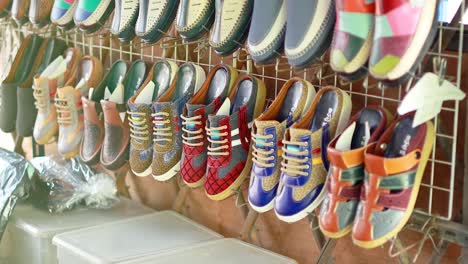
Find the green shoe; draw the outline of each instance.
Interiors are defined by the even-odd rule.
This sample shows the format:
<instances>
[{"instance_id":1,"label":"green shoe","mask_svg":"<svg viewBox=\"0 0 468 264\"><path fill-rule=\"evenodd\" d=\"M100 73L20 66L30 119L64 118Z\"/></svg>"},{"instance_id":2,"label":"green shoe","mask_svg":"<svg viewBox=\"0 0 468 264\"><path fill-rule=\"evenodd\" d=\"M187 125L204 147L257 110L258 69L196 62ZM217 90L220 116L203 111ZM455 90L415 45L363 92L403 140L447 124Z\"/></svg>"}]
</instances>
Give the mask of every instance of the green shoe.
<instances>
[{"instance_id":1,"label":"green shoe","mask_svg":"<svg viewBox=\"0 0 468 264\"><path fill-rule=\"evenodd\" d=\"M92 33L96 31L102 27L114 9L114 0L78 0L78 6L74 14L74 21L77 27L81 30L86 33Z\"/></svg>"},{"instance_id":2,"label":"green shoe","mask_svg":"<svg viewBox=\"0 0 468 264\"><path fill-rule=\"evenodd\" d=\"M119 38L123 42L128 42L134 38L135 34L135 30L134 30L137 20L139 12L139 0L115 0L115 10L113 19L111 27L111 33Z\"/></svg>"},{"instance_id":3,"label":"green shoe","mask_svg":"<svg viewBox=\"0 0 468 264\"><path fill-rule=\"evenodd\" d=\"M214 0L181 0L180 5L178 11L176 22L176 29L179 33L181 37L187 40L191 41L196 40L202 37L204 33L208 32L210 29L214 19L214 10L215 12Z\"/></svg>"},{"instance_id":4,"label":"green shoe","mask_svg":"<svg viewBox=\"0 0 468 264\"><path fill-rule=\"evenodd\" d=\"M166 33L169 29L171 25L175 18L179 1L180 0L140 0L140 7L139 14L136 26L136 35L142 38L144 42L149 43L154 43L161 39Z\"/></svg>"}]
</instances>

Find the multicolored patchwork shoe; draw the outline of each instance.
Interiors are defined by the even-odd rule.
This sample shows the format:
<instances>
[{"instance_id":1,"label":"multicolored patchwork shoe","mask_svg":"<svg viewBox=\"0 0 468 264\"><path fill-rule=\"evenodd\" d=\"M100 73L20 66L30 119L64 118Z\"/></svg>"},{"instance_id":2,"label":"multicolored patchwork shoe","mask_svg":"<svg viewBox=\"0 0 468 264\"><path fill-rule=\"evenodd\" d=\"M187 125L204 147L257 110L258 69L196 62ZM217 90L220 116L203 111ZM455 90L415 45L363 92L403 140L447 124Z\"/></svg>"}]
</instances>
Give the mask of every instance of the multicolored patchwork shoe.
<instances>
[{"instance_id":1,"label":"multicolored patchwork shoe","mask_svg":"<svg viewBox=\"0 0 468 264\"><path fill-rule=\"evenodd\" d=\"M207 149L208 143L206 140L206 133L205 128L208 115L215 113L229 94L237 79L239 73L235 69L227 65L217 65L209 73L207 79L201 88L187 104L181 117L182 121L183 154L181 161L181 175L184 182L191 188L196 188L203 185L207 164Z\"/></svg>"},{"instance_id":2,"label":"multicolored patchwork shoe","mask_svg":"<svg viewBox=\"0 0 468 264\"><path fill-rule=\"evenodd\" d=\"M394 1L376 0L376 7L375 30L373 44L369 62L369 71L374 78L388 82L402 83L408 79L413 73L423 58L432 43L437 31L437 12L438 0L430 0L414 1L408 0Z\"/></svg>"},{"instance_id":3,"label":"multicolored patchwork shoe","mask_svg":"<svg viewBox=\"0 0 468 264\"><path fill-rule=\"evenodd\" d=\"M274 208L274 200L276 196L281 172L280 170L282 159L281 154L282 140L286 130L306 112L310 107L315 96L315 88L307 81L297 78L293 78L284 85L269 108L256 119L252 131L252 159L253 163L250 175L250 181L248 197L249 203L254 210L262 213Z\"/></svg>"},{"instance_id":4,"label":"multicolored patchwork shoe","mask_svg":"<svg viewBox=\"0 0 468 264\"><path fill-rule=\"evenodd\" d=\"M211 31L209 40L210 44L218 55L223 56L229 55L235 52L238 48L242 46L245 39L247 37L250 25L250 20L253 8L253 0L220 0L215 2L215 8L216 8L214 25Z\"/></svg>"},{"instance_id":5,"label":"multicolored patchwork shoe","mask_svg":"<svg viewBox=\"0 0 468 264\"><path fill-rule=\"evenodd\" d=\"M367 148L364 155L365 171L364 185L353 226L352 235L354 244L366 248L375 248L385 243L399 233L408 221L413 211L418 194L427 161L432 150L435 134L434 127L431 121L425 123L413 128L414 113L410 113L396 119L384 133L378 141Z\"/></svg>"},{"instance_id":6,"label":"multicolored patchwork shoe","mask_svg":"<svg viewBox=\"0 0 468 264\"><path fill-rule=\"evenodd\" d=\"M50 22L50 17L54 0L30 0L29 17L29 21L37 28L43 27L45 25Z\"/></svg>"},{"instance_id":7,"label":"multicolored patchwork shoe","mask_svg":"<svg viewBox=\"0 0 468 264\"><path fill-rule=\"evenodd\" d=\"M275 200L275 212L278 218L286 222L295 222L304 218L319 206L325 195L326 191L324 187L328 168L328 162L326 154L326 149L332 138L343 130L349 121L351 110L351 101L346 92L334 87L325 87L318 92L311 107L298 122L293 125L286 133L283 142L282 167L277 196Z\"/></svg>"},{"instance_id":8,"label":"multicolored patchwork shoe","mask_svg":"<svg viewBox=\"0 0 468 264\"><path fill-rule=\"evenodd\" d=\"M7 17L10 12L12 4L12 0L1 0L0 3L0 18Z\"/></svg>"},{"instance_id":9,"label":"multicolored patchwork shoe","mask_svg":"<svg viewBox=\"0 0 468 264\"><path fill-rule=\"evenodd\" d=\"M153 119L153 151L152 174L157 181L167 181L176 175L180 169L180 162L182 154L182 121L180 117L185 105L200 88L204 82L206 78L203 68L195 64L187 63L180 66L175 80L169 89L153 104L154 112L152 115Z\"/></svg>"},{"instance_id":10,"label":"multicolored patchwork shoe","mask_svg":"<svg viewBox=\"0 0 468 264\"><path fill-rule=\"evenodd\" d=\"M321 207L321 212L319 218L319 225L322 232L327 236L333 238L338 238L342 237L350 232L354 221L364 179L364 154L366 147L377 141L393 119L387 110L381 107L374 106L370 106L361 110L351 118L350 123L343 133L336 137L329 145L327 151L330 164L326 186L326 195Z\"/></svg>"},{"instance_id":11,"label":"multicolored patchwork shoe","mask_svg":"<svg viewBox=\"0 0 468 264\"><path fill-rule=\"evenodd\" d=\"M149 0L140 0L140 6L138 19L136 25L136 35L142 38L143 41L147 43L154 43L158 41L167 33L175 18L177 10L179 4L179 0L163 0L159 1Z\"/></svg>"},{"instance_id":12,"label":"multicolored patchwork shoe","mask_svg":"<svg viewBox=\"0 0 468 264\"><path fill-rule=\"evenodd\" d=\"M229 95L215 115L208 116L207 131L207 139L209 143L207 150L208 155L205 188L205 192L210 199L215 200L223 200L236 193L245 179L250 173L252 165L252 155L250 149L251 138L250 135L250 129L255 118L259 116L263 110L265 102L266 91L265 84L260 80L250 75L240 77Z\"/></svg>"},{"instance_id":13,"label":"multicolored patchwork shoe","mask_svg":"<svg viewBox=\"0 0 468 264\"><path fill-rule=\"evenodd\" d=\"M129 127L130 125L130 168L135 175L141 177L151 175L151 168L153 153L153 126L151 114L152 114L152 105L168 90L175 78L178 68L175 62L163 60L154 64L147 78L140 88L130 99L128 103Z\"/></svg>"},{"instance_id":14,"label":"multicolored patchwork shoe","mask_svg":"<svg viewBox=\"0 0 468 264\"><path fill-rule=\"evenodd\" d=\"M214 0L181 0L177 15L176 23L175 26L181 37L187 40L192 41L196 40L202 37L205 33L209 31L213 22L214 18L214 14L215 8Z\"/></svg>"},{"instance_id":15,"label":"multicolored patchwork shoe","mask_svg":"<svg viewBox=\"0 0 468 264\"><path fill-rule=\"evenodd\" d=\"M59 27L65 30L71 29L75 24L74 25L73 17L76 9L78 5L78 0L55 0L50 17L52 23L56 24Z\"/></svg>"},{"instance_id":16,"label":"multicolored patchwork shoe","mask_svg":"<svg viewBox=\"0 0 468 264\"><path fill-rule=\"evenodd\" d=\"M28 18L28 13L30 4L30 0L13 0L11 11L11 13L12 17L19 26L21 26L30 20Z\"/></svg>"},{"instance_id":17,"label":"multicolored patchwork shoe","mask_svg":"<svg viewBox=\"0 0 468 264\"><path fill-rule=\"evenodd\" d=\"M82 31L86 33L92 33L96 31L102 27L114 9L114 4L115 4L113 0L77 0L78 4L77 8L74 14L74 21L77 27Z\"/></svg>"},{"instance_id":18,"label":"multicolored patchwork shoe","mask_svg":"<svg viewBox=\"0 0 468 264\"><path fill-rule=\"evenodd\" d=\"M365 66L369 57L373 40L374 26L375 4L374 0L363 0L353 1L337 0L336 3L336 26L334 32L330 56L330 63L333 70L337 72L346 79L353 80L360 78L366 71Z\"/></svg>"},{"instance_id":19,"label":"multicolored patchwork shoe","mask_svg":"<svg viewBox=\"0 0 468 264\"><path fill-rule=\"evenodd\" d=\"M137 20L139 12L139 0L115 0L115 10L110 30L112 34L116 36L123 42L127 42L133 39L135 35L135 30L134 30Z\"/></svg>"}]
</instances>

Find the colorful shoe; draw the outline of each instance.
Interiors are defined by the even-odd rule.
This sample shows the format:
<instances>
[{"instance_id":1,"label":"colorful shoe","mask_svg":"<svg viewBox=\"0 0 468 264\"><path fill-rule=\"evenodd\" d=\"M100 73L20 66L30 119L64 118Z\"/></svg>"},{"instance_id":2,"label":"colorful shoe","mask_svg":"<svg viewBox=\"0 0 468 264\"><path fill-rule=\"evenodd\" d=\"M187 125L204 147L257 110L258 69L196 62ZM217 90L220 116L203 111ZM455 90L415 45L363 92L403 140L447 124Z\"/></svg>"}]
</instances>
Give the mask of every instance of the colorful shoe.
<instances>
[{"instance_id":1,"label":"colorful shoe","mask_svg":"<svg viewBox=\"0 0 468 264\"><path fill-rule=\"evenodd\" d=\"M210 72L203 86L186 105L184 112L181 116L182 122L183 153L181 165L181 175L184 182L191 188L196 188L203 185L207 164L207 149L208 143L206 140L206 133L205 128L208 115L215 113L229 94L237 79L239 73L233 68L226 65L216 65Z\"/></svg>"},{"instance_id":2,"label":"colorful shoe","mask_svg":"<svg viewBox=\"0 0 468 264\"><path fill-rule=\"evenodd\" d=\"M208 157L205 186L205 192L210 199L215 200L223 200L234 194L240 187L243 182L250 173L252 165L252 155L250 149L250 129L255 119L260 115L263 110L265 102L266 92L265 84L260 80L253 76L247 75L239 79L230 94L215 115L209 115L206 131L209 144L207 148Z\"/></svg>"},{"instance_id":3,"label":"colorful shoe","mask_svg":"<svg viewBox=\"0 0 468 264\"><path fill-rule=\"evenodd\" d=\"M366 248L374 248L384 244L399 233L408 221L413 211L418 194L427 161L431 152L435 136L434 125L429 121L414 128L412 127L414 113L410 113L396 119L384 133L378 141L367 148L364 156L365 168L364 191L361 196L354 222L352 234L354 244Z\"/></svg>"},{"instance_id":4,"label":"colorful shoe","mask_svg":"<svg viewBox=\"0 0 468 264\"><path fill-rule=\"evenodd\" d=\"M29 20L36 28L40 28L44 26L50 22L50 17L54 0L31 0L30 4L29 13Z\"/></svg>"},{"instance_id":5,"label":"colorful shoe","mask_svg":"<svg viewBox=\"0 0 468 264\"><path fill-rule=\"evenodd\" d=\"M123 42L127 42L133 39L135 35L135 30L134 30L137 20L139 12L139 0L115 0L115 10L110 32L115 35Z\"/></svg>"},{"instance_id":6,"label":"colorful shoe","mask_svg":"<svg viewBox=\"0 0 468 264\"><path fill-rule=\"evenodd\" d=\"M123 166L128 161L129 157L130 130L129 121L129 117L127 113L127 104L129 100L141 86L143 81L146 77L147 68L145 62L141 60L138 60L133 63L124 80L119 80L114 87L110 86L106 87L104 97L101 101L101 105L103 110L104 120L104 128L105 134L101 152L100 163L109 170L116 170Z\"/></svg>"},{"instance_id":7,"label":"colorful shoe","mask_svg":"<svg viewBox=\"0 0 468 264\"><path fill-rule=\"evenodd\" d=\"M103 69L99 59L95 57L86 56L80 61L79 66L75 71L73 77L66 83L65 87L57 89L57 95L55 98L55 105L57 113L57 120L59 128L58 144L57 144L59 154L66 159L74 157L79 153L79 149L83 134L84 122L82 100L81 102L81 97L87 95L90 87L96 87L102 79Z\"/></svg>"},{"instance_id":8,"label":"colorful shoe","mask_svg":"<svg viewBox=\"0 0 468 264\"><path fill-rule=\"evenodd\" d=\"M10 12L12 4L12 0L0 0L0 18L7 17Z\"/></svg>"},{"instance_id":9,"label":"colorful shoe","mask_svg":"<svg viewBox=\"0 0 468 264\"><path fill-rule=\"evenodd\" d=\"M331 67L346 79L353 80L360 78L366 71L365 67L368 60L371 48L373 37L374 25L375 1L360 0L351 2L343 0L336 0L336 7L337 19L333 37L330 59Z\"/></svg>"},{"instance_id":10,"label":"colorful shoe","mask_svg":"<svg viewBox=\"0 0 468 264\"><path fill-rule=\"evenodd\" d=\"M77 0L78 4L77 8L74 14L74 21L77 27L82 31L86 33L92 33L96 31L102 27L114 9L114 0Z\"/></svg>"},{"instance_id":11,"label":"colorful shoe","mask_svg":"<svg viewBox=\"0 0 468 264\"><path fill-rule=\"evenodd\" d=\"M151 175L151 168L153 153L153 137L152 133L153 125L151 116L152 110L152 104L168 90L172 83L179 67L173 62L164 60L154 64L146 80L139 90L130 99L128 103L129 112L130 140L130 168L135 175L141 177Z\"/></svg>"},{"instance_id":12,"label":"colorful shoe","mask_svg":"<svg viewBox=\"0 0 468 264\"><path fill-rule=\"evenodd\" d=\"M281 163L282 162L281 153L282 140L284 137L285 131L309 109L315 96L315 89L312 84L304 80L297 78L293 78L284 85L269 108L256 119L252 131L252 147L253 163L250 175L250 181L248 197L249 203L254 210L262 213L274 208L274 200L276 196L279 182Z\"/></svg>"},{"instance_id":13,"label":"colorful shoe","mask_svg":"<svg viewBox=\"0 0 468 264\"><path fill-rule=\"evenodd\" d=\"M97 88L90 88L88 96L82 98L84 117L84 130L83 137L80 148L80 156L82 160L90 166L95 165L100 161L101 151L104 139L104 129L103 110L100 103L101 100L108 96L109 91L114 91L118 84L121 83L127 71L127 64L123 61L119 60L113 64L110 70L103 79L103 80Z\"/></svg>"},{"instance_id":14,"label":"colorful shoe","mask_svg":"<svg viewBox=\"0 0 468 264\"><path fill-rule=\"evenodd\" d=\"M211 31L210 38L210 44L219 56L226 56L232 54L240 47L241 47L248 33L250 25L250 20L253 8L253 0L218 0L215 6L216 9L214 25Z\"/></svg>"},{"instance_id":15,"label":"colorful shoe","mask_svg":"<svg viewBox=\"0 0 468 264\"><path fill-rule=\"evenodd\" d=\"M177 15L176 24L176 30L180 33L181 37L189 41L193 41L198 39L202 37L205 33L209 31L212 25L214 18L214 13L215 9L214 4L215 0L198 0L194 1L186 0L181 0Z\"/></svg>"},{"instance_id":16,"label":"colorful shoe","mask_svg":"<svg viewBox=\"0 0 468 264\"><path fill-rule=\"evenodd\" d=\"M34 138L38 144L44 145L53 141L57 135L58 131L57 115L56 108L54 104L54 99L58 88L60 88L64 86L66 82L73 78L74 73L78 67L78 63L81 58L81 51L77 48L69 48L65 53L65 58L61 56L54 60L41 74L34 76L33 93L37 110L37 116L35 119L33 134Z\"/></svg>"},{"instance_id":17,"label":"colorful shoe","mask_svg":"<svg viewBox=\"0 0 468 264\"><path fill-rule=\"evenodd\" d=\"M331 87L325 87L318 92L312 105L308 112L286 132L283 142L282 166L279 186L277 196L275 200L275 212L278 218L286 222L295 222L304 218L319 206L325 195L326 191L324 187L328 168L328 161L326 155L326 148L333 137L344 129L348 122L351 110L351 100L347 93L337 88Z\"/></svg>"},{"instance_id":18,"label":"colorful shoe","mask_svg":"<svg viewBox=\"0 0 468 264\"><path fill-rule=\"evenodd\" d=\"M144 42L149 43L154 43L160 40L167 32L174 21L179 3L179 0L163 0L159 1L149 0L140 0L140 5L139 14L136 26L136 35L142 38Z\"/></svg>"},{"instance_id":19,"label":"colorful shoe","mask_svg":"<svg viewBox=\"0 0 468 264\"><path fill-rule=\"evenodd\" d=\"M76 9L78 5L78 0L55 0L52 10L50 18L52 23L56 24L59 27L65 30L71 29L75 24L74 25L73 17Z\"/></svg>"},{"instance_id":20,"label":"colorful shoe","mask_svg":"<svg viewBox=\"0 0 468 264\"><path fill-rule=\"evenodd\" d=\"M289 64L295 68L304 68L310 65L326 51L330 45L332 37L333 29L335 22L335 1L329 0L318 0L314 1L306 0L294 0L288 2L287 13L288 11L285 45L285 53L288 59Z\"/></svg>"},{"instance_id":21,"label":"colorful shoe","mask_svg":"<svg viewBox=\"0 0 468 264\"><path fill-rule=\"evenodd\" d=\"M18 26L21 26L30 20L28 18L28 13L30 4L30 0L13 0L11 11L12 18L14 19Z\"/></svg>"},{"instance_id":22,"label":"colorful shoe","mask_svg":"<svg viewBox=\"0 0 468 264\"><path fill-rule=\"evenodd\" d=\"M401 83L407 80L414 72L432 43L437 31L437 10L438 0L432 0L412 1L408 0L394 1L376 0L376 11L374 39L369 64L369 70L373 77L379 80L384 80L391 82Z\"/></svg>"},{"instance_id":23,"label":"colorful shoe","mask_svg":"<svg viewBox=\"0 0 468 264\"><path fill-rule=\"evenodd\" d=\"M247 48L249 53L254 61L264 64L269 62L279 56L283 47L286 29L287 11L287 0L256 0L254 3L251 26L250 29L247 42Z\"/></svg>"},{"instance_id":24,"label":"colorful shoe","mask_svg":"<svg viewBox=\"0 0 468 264\"><path fill-rule=\"evenodd\" d=\"M342 237L351 231L361 193L361 189L364 179L364 152L367 146L377 141L393 118L385 108L369 106L363 109L351 118L350 123L343 133L336 137L329 145L327 151L330 162L328 178L326 185L326 195L321 207L321 212L319 218L320 228L325 235L332 238L338 238Z\"/></svg>"}]
</instances>

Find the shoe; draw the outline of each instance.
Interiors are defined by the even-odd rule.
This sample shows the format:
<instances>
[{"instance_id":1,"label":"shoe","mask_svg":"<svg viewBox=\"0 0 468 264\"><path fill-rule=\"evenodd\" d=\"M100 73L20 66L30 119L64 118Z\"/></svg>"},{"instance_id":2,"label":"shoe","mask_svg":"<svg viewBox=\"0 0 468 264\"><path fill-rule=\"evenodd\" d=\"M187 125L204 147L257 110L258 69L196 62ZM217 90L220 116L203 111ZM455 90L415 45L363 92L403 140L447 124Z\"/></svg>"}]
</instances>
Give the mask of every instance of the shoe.
<instances>
[{"instance_id":1,"label":"shoe","mask_svg":"<svg viewBox=\"0 0 468 264\"><path fill-rule=\"evenodd\" d=\"M367 148L364 155L365 171L364 189L361 196L353 226L352 235L354 244L364 248L374 248L384 244L399 233L408 221L413 211L416 201L427 161L431 152L435 136L434 125L429 121L414 128L412 127L414 113L410 113L396 119L384 133L378 141Z\"/></svg>"},{"instance_id":2,"label":"shoe","mask_svg":"<svg viewBox=\"0 0 468 264\"><path fill-rule=\"evenodd\" d=\"M30 5L30 0L13 0L12 4L11 13L13 19L14 19L18 26L22 26L23 25L30 20L28 18L28 13Z\"/></svg>"},{"instance_id":3,"label":"shoe","mask_svg":"<svg viewBox=\"0 0 468 264\"><path fill-rule=\"evenodd\" d=\"M318 58L323 55L330 45L335 21L335 1L331 0L318 0L314 1L306 0L294 0L288 2L287 13L288 11L287 21L287 25L285 41L285 53L290 65L295 68L305 68L314 62Z\"/></svg>"},{"instance_id":4,"label":"shoe","mask_svg":"<svg viewBox=\"0 0 468 264\"><path fill-rule=\"evenodd\" d=\"M212 25L214 20L215 2L214 0L199 0L193 1L185 0L181 0L177 15L175 27L181 37L188 41L194 41L202 37L205 33L209 31Z\"/></svg>"},{"instance_id":5,"label":"shoe","mask_svg":"<svg viewBox=\"0 0 468 264\"><path fill-rule=\"evenodd\" d=\"M35 102L34 104L37 110L37 116L35 119L33 131L33 136L37 143L42 145L47 144L55 140L58 132L57 113L54 101L58 88L63 87L72 77L78 66L79 61L82 56L80 49L76 48L68 48L63 57L61 56L57 58L51 63L47 67L42 73L35 76L33 82L33 94Z\"/></svg>"},{"instance_id":6,"label":"shoe","mask_svg":"<svg viewBox=\"0 0 468 264\"><path fill-rule=\"evenodd\" d=\"M271 210L274 206L274 201L278 188L281 164L281 152L282 140L286 130L296 121L309 109L316 94L315 89L312 84L304 80L297 78L293 78L284 85L269 108L256 119L252 131L252 159L253 163L250 175L250 180L248 198L249 203L254 210L261 213Z\"/></svg>"},{"instance_id":7,"label":"shoe","mask_svg":"<svg viewBox=\"0 0 468 264\"><path fill-rule=\"evenodd\" d=\"M54 4L52 9L50 18L52 23L65 30L68 30L75 26L73 19L73 17L78 5L78 0L55 0Z\"/></svg>"},{"instance_id":8,"label":"shoe","mask_svg":"<svg viewBox=\"0 0 468 264\"><path fill-rule=\"evenodd\" d=\"M0 109L0 128L3 132L8 133L13 132L16 126L17 108L17 92L19 84L25 81L34 69L33 65L36 57L38 56L40 48L45 39L35 34L33 34L26 37L21 44L8 74L1 84L0 89L0 96L1 100Z\"/></svg>"},{"instance_id":9,"label":"shoe","mask_svg":"<svg viewBox=\"0 0 468 264\"><path fill-rule=\"evenodd\" d=\"M353 222L355 218L357 206L359 202L362 187L365 176L364 167L364 152L367 147L377 141L393 119L389 112L384 108L376 106L370 106L361 110L355 115L351 119L347 128L329 144L327 151L330 164L327 182L325 186L326 194L322 204L319 219L319 225L321 230L327 237L334 238L339 238L344 236L351 231Z\"/></svg>"},{"instance_id":10,"label":"shoe","mask_svg":"<svg viewBox=\"0 0 468 264\"><path fill-rule=\"evenodd\" d=\"M254 4L250 29L247 41L247 49L253 60L258 63L265 64L278 57L283 48L286 30L287 10L287 0L255 0Z\"/></svg>"},{"instance_id":11,"label":"shoe","mask_svg":"<svg viewBox=\"0 0 468 264\"><path fill-rule=\"evenodd\" d=\"M351 107L351 100L347 93L335 87L325 87L318 92L310 108L299 121L294 124L286 133L283 142L282 164L280 181L274 207L276 215L280 220L291 223L301 220L318 207L327 191L324 187L328 168L328 161L326 155L326 148L333 137L344 129L350 117Z\"/></svg>"},{"instance_id":12,"label":"shoe","mask_svg":"<svg viewBox=\"0 0 468 264\"><path fill-rule=\"evenodd\" d=\"M114 35L118 37L122 42L128 42L134 38L135 34L135 27L139 12L139 0L115 0L115 10L113 19L110 31Z\"/></svg>"},{"instance_id":13,"label":"shoe","mask_svg":"<svg viewBox=\"0 0 468 264\"><path fill-rule=\"evenodd\" d=\"M208 143L206 140L206 130L205 132L206 121L209 115L215 113L229 94L236 81L238 76L238 72L230 66L221 64L214 67L210 72L205 82L202 87L187 104L181 117L182 121L183 154L181 161L181 176L186 185L192 188L196 188L203 185L207 164L207 149Z\"/></svg>"},{"instance_id":14,"label":"shoe","mask_svg":"<svg viewBox=\"0 0 468 264\"><path fill-rule=\"evenodd\" d=\"M148 77L137 92L130 99L128 103L128 109L130 132L130 167L134 175L142 177L150 175L152 170L151 166L153 154L153 126L151 114L152 114L152 106L169 88L175 78L178 68L174 62L164 60L155 63L149 73Z\"/></svg>"},{"instance_id":15,"label":"shoe","mask_svg":"<svg viewBox=\"0 0 468 264\"><path fill-rule=\"evenodd\" d=\"M2 18L8 16L10 12L12 4L12 0L0 0L0 18Z\"/></svg>"},{"instance_id":16,"label":"shoe","mask_svg":"<svg viewBox=\"0 0 468 264\"><path fill-rule=\"evenodd\" d=\"M408 0L396 1L398 2L390 1L376 0L376 7L375 30L373 44L369 62L369 71L372 76L379 80L384 80L388 83L400 84L406 81L414 72L426 53L432 43L437 32L437 0L425 0L416 2Z\"/></svg>"},{"instance_id":17,"label":"shoe","mask_svg":"<svg viewBox=\"0 0 468 264\"><path fill-rule=\"evenodd\" d=\"M103 26L114 9L114 0L77 0L78 4L77 8L74 14L74 21L76 26L82 31L86 33L92 33L98 30Z\"/></svg>"},{"instance_id":18,"label":"shoe","mask_svg":"<svg viewBox=\"0 0 468 264\"><path fill-rule=\"evenodd\" d=\"M139 14L135 30L136 30L136 35L142 38L143 41L147 43L154 43L158 41L166 34L175 18L177 10L179 4L179 0L163 0L159 1L149 0L140 0L140 5Z\"/></svg>"},{"instance_id":19,"label":"shoe","mask_svg":"<svg viewBox=\"0 0 468 264\"><path fill-rule=\"evenodd\" d=\"M229 55L235 52L238 48L242 46L245 39L248 33L250 24L250 20L253 8L253 0L216 0L215 7L216 8L214 25L211 31L209 40L210 44L218 55L223 56Z\"/></svg>"},{"instance_id":20,"label":"shoe","mask_svg":"<svg viewBox=\"0 0 468 264\"><path fill-rule=\"evenodd\" d=\"M110 170L116 170L120 168L128 162L129 156L130 131L129 118L127 112L127 104L129 100L141 86L146 77L147 69L145 62L141 60L137 60L131 66L126 76L123 80L118 80L117 84L112 91L112 86L106 87L104 98L101 102L104 116L104 128L105 134L101 152L100 163L106 168Z\"/></svg>"},{"instance_id":21,"label":"shoe","mask_svg":"<svg viewBox=\"0 0 468 264\"><path fill-rule=\"evenodd\" d=\"M55 105L57 113L57 121L59 129L58 144L58 152L63 158L68 159L76 156L79 152L80 144L82 139L84 126L83 107L81 97L87 95L90 87L96 87L101 80L103 72L102 64L98 58L89 56L85 56L80 60L79 65L74 72L73 77L68 80L64 87L57 89L57 94L55 98Z\"/></svg>"},{"instance_id":22,"label":"shoe","mask_svg":"<svg viewBox=\"0 0 468 264\"><path fill-rule=\"evenodd\" d=\"M29 20L36 28L40 28L44 26L50 22L50 17L53 5L54 5L54 0L30 0L29 16Z\"/></svg>"},{"instance_id":23,"label":"shoe","mask_svg":"<svg viewBox=\"0 0 468 264\"><path fill-rule=\"evenodd\" d=\"M109 71L102 80L102 82L95 88L90 88L88 96L83 96L82 98L84 117L84 130L83 137L80 148L80 157L84 162L90 166L96 165L99 162L101 154L101 150L104 139L104 122L103 118L104 114L100 103L103 98L110 96L108 95L109 91L114 91L117 85L121 83L127 71L127 64L123 61L119 60L114 63Z\"/></svg>"},{"instance_id":24,"label":"shoe","mask_svg":"<svg viewBox=\"0 0 468 264\"><path fill-rule=\"evenodd\" d=\"M260 115L263 110L265 102L266 92L265 84L260 80L250 75L238 79L228 98L224 102L218 111L214 114L208 116L207 133L207 139L209 143L207 148L208 154L207 167L205 185L205 192L208 197L213 200L223 200L236 193L245 179L250 173L252 165L252 155L250 149L250 129L255 119Z\"/></svg>"},{"instance_id":25,"label":"shoe","mask_svg":"<svg viewBox=\"0 0 468 264\"><path fill-rule=\"evenodd\" d=\"M375 1L360 0L352 2L341 0L336 0L336 26L334 32L330 56L330 62L332 69L340 74L344 79L351 80L356 80L366 74L366 65L369 57L373 39L374 27Z\"/></svg>"},{"instance_id":26,"label":"shoe","mask_svg":"<svg viewBox=\"0 0 468 264\"><path fill-rule=\"evenodd\" d=\"M180 162L182 154L182 122L180 116L185 105L188 101L200 88L205 80L205 72L200 66L191 63L187 63L180 66L175 80L170 87L153 105L154 111L152 115L153 119L153 150L152 173L153 177L158 181L167 181L176 175L180 169Z\"/></svg>"}]
</instances>

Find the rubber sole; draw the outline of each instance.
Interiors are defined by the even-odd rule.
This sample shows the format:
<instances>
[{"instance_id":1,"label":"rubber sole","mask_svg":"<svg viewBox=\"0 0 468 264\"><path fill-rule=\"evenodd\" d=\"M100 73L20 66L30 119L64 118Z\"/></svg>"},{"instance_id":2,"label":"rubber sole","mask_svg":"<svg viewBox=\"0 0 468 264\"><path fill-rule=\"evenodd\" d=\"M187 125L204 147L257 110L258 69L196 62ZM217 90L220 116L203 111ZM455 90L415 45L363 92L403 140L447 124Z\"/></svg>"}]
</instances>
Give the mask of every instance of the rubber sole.
<instances>
[{"instance_id":1,"label":"rubber sole","mask_svg":"<svg viewBox=\"0 0 468 264\"><path fill-rule=\"evenodd\" d=\"M258 207L252 204L249 198L249 201L248 199L249 204L253 210L259 213L264 213L269 211L273 209L274 209L275 199L275 198L266 205L261 207Z\"/></svg>"},{"instance_id":2,"label":"rubber sole","mask_svg":"<svg viewBox=\"0 0 468 264\"><path fill-rule=\"evenodd\" d=\"M157 181L163 182L169 180L178 174L180 170L180 161L165 173L161 175L156 175L152 174L153 178Z\"/></svg>"},{"instance_id":3,"label":"rubber sole","mask_svg":"<svg viewBox=\"0 0 468 264\"><path fill-rule=\"evenodd\" d=\"M341 238L345 236L350 233L351 233L353 225L354 224L350 224L350 225L344 228L338 232L330 232L326 230L324 230L320 225L319 227L322 233L326 236L330 238L335 239Z\"/></svg>"},{"instance_id":4,"label":"rubber sole","mask_svg":"<svg viewBox=\"0 0 468 264\"><path fill-rule=\"evenodd\" d=\"M136 176L141 177L145 177L151 174L152 169L151 165L142 172L137 172L132 169L132 173Z\"/></svg>"},{"instance_id":5,"label":"rubber sole","mask_svg":"<svg viewBox=\"0 0 468 264\"><path fill-rule=\"evenodd\" d=\"M93 33L95 32L103 26L109 17L112 13L114 9L114 1L110 1L109 4L103 14L93 25L89 26L83 26L82 24L86 23L86 20L76 25L83 32L87 34Z\"/></svg>"},{"instance_id":6,"label":"rubber sole","mask_svg":"<svg viewBox=\"0 0 468 264\"><path fill-rule=\"evenodd\" d=\"M185 184L189 187L193 189L196 188L202 187L204 183L205 177L207 175L204 175L199 181L192 183L188 183L187 181L183 180Z\"/></svg>"}]
</instances>

